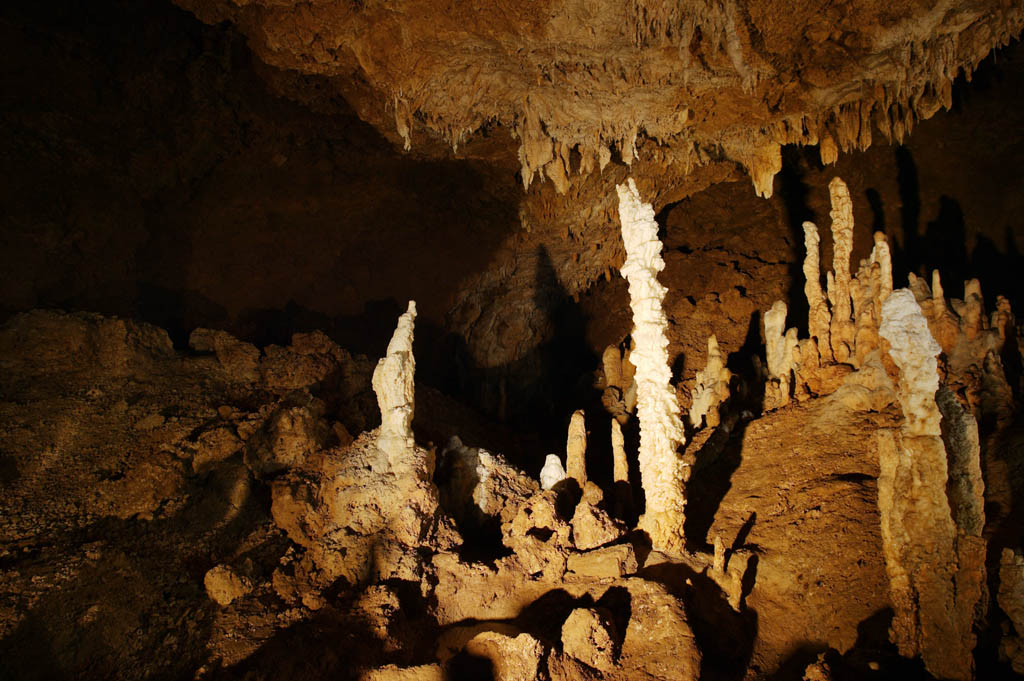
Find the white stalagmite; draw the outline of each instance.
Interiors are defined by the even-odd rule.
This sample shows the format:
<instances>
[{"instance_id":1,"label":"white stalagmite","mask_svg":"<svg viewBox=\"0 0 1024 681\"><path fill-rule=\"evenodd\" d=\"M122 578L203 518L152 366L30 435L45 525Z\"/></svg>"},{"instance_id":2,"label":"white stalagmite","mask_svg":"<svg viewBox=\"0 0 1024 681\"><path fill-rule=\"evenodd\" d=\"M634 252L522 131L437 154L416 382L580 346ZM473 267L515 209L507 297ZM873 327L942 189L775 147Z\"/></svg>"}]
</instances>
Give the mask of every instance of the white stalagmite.
<instances>
[{"instance_id":1,"label":"white stalagmite","mask_svg":"<svg viewBox=\"0 0 1024 681\"><path fill-rule=\"evenodd\" d=\"M416 311L415 301L410 301L406 312L399 317L396 329L388 346L386 356L379 360L372 377L372 386L377 397L382 421L378 436L378 447L386 453L392 468L413 464L409 457L415 448L415 444L411 426L414 412L415 372L415 359L413 353L413 334Z\"/></svg>"},{"instance_id":2,"label":"white stalagmite","mask_svg":"<svg viewBox=\"0 0 1024 681\"><path fill-rule=\"evenodd\" d=\"M542 489L547 490L551 489L567 477L560 458L557 454L548 454L539 476Z\"/></svg>"},{"instance_id":3,"label":"white stalagmite","mask_svg":"<svg viewBox=\"0 0 1024 681\"><path fill-rule=\"evenodd\" d=\"M984 499L977 423L947 388L940 390L937 357L942 352L911 289L895 290L882 305L882 322L878 333L890 343L889 354L899 369L897 393L905 419L900 430L881 430L876 434L879 456L878 499L882 541L894 613L889 635L903 656L920 656L930 672L939 678L965 680L973 678L974 619L976 606L982 598L985 580Z\"/></svg>"},{"instance_id":4,"label":"white stalagmite","mask_svg":"<svg viewBox=\"0 0 1024 681\"><path fill-rule=\"evenodd\" d=\"M932 336L925 317L912 292L908 289L901 289L892 293L882 305L882 322L878 333L890 343L889 354L900 369L900 379L898 385L898 396L907 422L906 431L911 436L923 435L940 436L940 414L934 398L939 386L937 357L942 349Z\"/></svg>"},{"instance_id":5,"label":"white stalagmite","mask_svg":"<svg viewBox=\"0 0 1024 681\"><path fill-rule=\"evenodd\" d=\"M668 322L661 305L667 289L657 281L657 274L665 267L653 207L642 202L633 179L617 187L622 236L627 256L620 273L628 280L634 327L632 337L636 346L629 358L636 369L638 415L641 433L639 455L639 466L646 499L646 510L639 527L647 531L656 549L682 551L685 501L684 483L689 470L676 450L686 441L679 406L672 388L666 332Z\"/></svg>"},{"instance_id":6,"label":"white stalagmite","mask_svg":"<svg viewBox=\"0 0 1024 681\"><path fill-rule=\"evenodd\" d=\"M765 395L765 408L769 410L781 407L789 403L792 370L794 365L794 350L798 344L796 328L785 329L787 306L783 301L776 301L764 315L764 330L766 342L766 356L769 379Z\"/></svg>"}]
</instances>

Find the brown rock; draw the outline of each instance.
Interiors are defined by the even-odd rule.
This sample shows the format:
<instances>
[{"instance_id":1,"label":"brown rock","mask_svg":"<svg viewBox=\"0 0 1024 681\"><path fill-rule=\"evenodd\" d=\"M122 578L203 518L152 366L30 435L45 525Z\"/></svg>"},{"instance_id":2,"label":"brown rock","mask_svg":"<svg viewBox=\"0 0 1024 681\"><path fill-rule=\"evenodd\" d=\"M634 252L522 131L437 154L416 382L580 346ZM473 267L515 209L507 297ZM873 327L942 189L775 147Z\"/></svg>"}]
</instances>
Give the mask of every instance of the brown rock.
<instances>
[{"instance_id":1,"label":"brown rock","mask_svg":"<svg viewBox=\"0 0 1024 681\"><path fill-rule=\"evenodd\" d=\"M251 582L226 565L218 565L207 572L204 578L204 585L210 598L222 606L228 606L235 600L246 595L251 592L252 588Z\"/></svg>"},{"instance_id":2,"label":"brown rock","mask_svg":"<svg viewBox=\"0 0 1024 681\"><path fill-rule=\"evenodd\" d=\"M605 578L617 578L636 573L638 565L633 547L629 544L621 544L569 556L567 563L567 569L571 572L580 576L600 579Z\"/></svg>"}]
</instances>

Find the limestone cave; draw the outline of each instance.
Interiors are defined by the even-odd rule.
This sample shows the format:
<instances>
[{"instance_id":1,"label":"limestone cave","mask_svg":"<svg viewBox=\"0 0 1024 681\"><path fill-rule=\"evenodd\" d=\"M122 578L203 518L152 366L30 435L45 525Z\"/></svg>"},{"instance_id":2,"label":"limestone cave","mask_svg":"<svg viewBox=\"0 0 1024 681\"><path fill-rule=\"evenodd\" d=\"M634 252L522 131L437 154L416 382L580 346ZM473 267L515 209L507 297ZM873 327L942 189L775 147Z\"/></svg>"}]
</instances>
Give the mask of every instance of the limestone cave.
<instances>
[{"instance_id":1,"label":"limestone cave","mask_svg":"<svg viewBox=\"0 0 1024 681\"><path fill-rule=\"evenodd\" d=\"M412 0L15 0L0 7L4 84L0 94L0 680L703 681L986 680L1024 678L1024 326L1014 315L1024 308L1024 6L1019 0L494 0L487 2Z\"/></svg>"}]
</instances>

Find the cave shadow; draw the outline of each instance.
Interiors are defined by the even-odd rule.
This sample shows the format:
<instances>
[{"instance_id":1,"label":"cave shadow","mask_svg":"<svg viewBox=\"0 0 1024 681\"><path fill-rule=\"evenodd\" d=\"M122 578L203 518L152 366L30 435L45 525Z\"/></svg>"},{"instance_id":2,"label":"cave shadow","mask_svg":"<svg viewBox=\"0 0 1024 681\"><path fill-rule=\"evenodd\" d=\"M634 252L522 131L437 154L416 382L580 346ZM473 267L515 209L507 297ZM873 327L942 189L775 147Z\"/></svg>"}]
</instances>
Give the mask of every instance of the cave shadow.
<instances>
[{"instance_id":1,"label":"cave shadow","mask_svg":"<svg viewBox=\"0 0 1024 681\"><path fill-rule=\"evenodd\" d=\"M857 625L857 638L853 646L843 654L821 641L805 641L794 646L785 657L778 668L769 677L771 681L802 681L807 666L816 661L822 654L834 681L856 681L867 678L883 681L934 681L934 677L928 673L919 657L911 659L900 656L898 649L889 639L889 630L894 614L890 607L876 611ZM997 678L983 676L976 678Z\"/></svg>"},{"instance_id":2,"label":"cave shadow","mask_svg":"<svg viewBox=\"0 0 1024 681\"><path fill-rule=\"evenodd\" d=\"M900 218L903 237L903 246L890 242L894 271L911 272L923 277L921 255L922 237L919 231L921 209L920 184L917 166L910 149L903 145L897 145L893 152L897 170L897 184L900 203Z\"/></svg>"},{"instance_id":3,"label":"cave shadow","mask_svg":"<svg viewBox=\"0 0 1024 681\"><path fill-rule=\"evenodd\" d=\"M609 426L596 423L591 415L604 412L600 405L600 393L593 389L593 374L600 360L586 342L587 315L562 284L546 248L539 246L533 255L535 268L533 301L538 317L547 328L537 329L547 339L514 361L495 367L479 367L472 359L462 338L449 333L444 344L456 358L457 370L444 376L445 385L456 388L456 397L474 407L509 431L522 433L522 437L501 452L521 469L535 475L540 469L547 452L564 452L568 422L574 410L583 409L587 415L588 428L604 430ZM588 468L596 466L595 473L606 468L611 479L610 444L603 444L608 437L593 437L594 449L588 442ZM504 339L499 328L497 335L498 343ZM597 453L602 448L607 449L608 456Z\"/></svg>"},{"instance_id":4,"label":"cave shadow","mask_svg":"<svg viewBox=\"0 0 1024 681\"><path fill-rule=\"evenodd\" d=\"M761 313L755 310L751 315L744 344L727 358L727 365L734 375L730 399L721 405L722 425L715 429L696 452L690 478L687 484L688 495L684 526L688 547L692 550L705 550L709 547L708 534L723 500L731 487L731 478L742 462L744 437L752 415L761 415L764 403L764 383L762 372L764 347L761 330Z\"/></svg>"},{"instance_id":5,"label":"cave shadow","mask_svg":"<svg viewBox=\"0 0 1024 681\"><path fill-rule=\"evenodd\" d=\"M256 678L306 679L313 681L339 679L358 681L367 670L389 664L405 667L433 663L439 628L420 592L418 583L388 580L382 583L397 594L399 605L387 634L380 631L355 605L363 591L342 579L327 590L328 603L304 619L277 631L254 651L236 664L217 668L207 677L210 681L245 680ZM464 654L454 662L458 669L472 672L481 676L451 678L493 678L493 669L480 658Z\"/></svg>"},{"instance_id":6,"label":"cave shadow","mask_svg":"<svg viewBox=\"0 0 1024 681\"><path fill-rule=\"evenodd\" d=\"M733 610L721 589L710 577L682 563L662 563L644 568L637 575L663 585L670 593L684 602L688 621L702 658L699 681L739 681L744 679L751 660L758 631L758 616L756 611L741 602L740 612Z\"/></svg>"},{"instance_id":7,"label":"cave shadow","mask_svg":"<svg viewBox=\"0 0 1024 681\"><path fill-rule=\"evenodd\" d=\"M778 193L785 209L792 254L787 265L787 272L790 283L787 299L787 327L807 328L809 312L809 308L803 288L804 235L802 226L805 221L818 223L817 217L807 201L813 189L805 180L807 165L821 163L811 157L815 150L794 145L785 145L782 150L782 167L778 174L780 184Z\"/></svg>"},{"instance_id":8,"label":"cave shadow","mask_svg":"<svg viewBox=\"0 0 1024 681\"><path fill-rule=\"evenodd\" d=\"M552 649L562 650L562 628L572 611L578 608L594 609L603 615L612 626L612 641L616 659L620 655L629 622L632 616L632 597L628 589L622 586L611 585L595 600L594 596L587 592L576 598L561 588L554 588L524 607L512 621L516 627L531 635Z\"/></svg>"}]
</instances>

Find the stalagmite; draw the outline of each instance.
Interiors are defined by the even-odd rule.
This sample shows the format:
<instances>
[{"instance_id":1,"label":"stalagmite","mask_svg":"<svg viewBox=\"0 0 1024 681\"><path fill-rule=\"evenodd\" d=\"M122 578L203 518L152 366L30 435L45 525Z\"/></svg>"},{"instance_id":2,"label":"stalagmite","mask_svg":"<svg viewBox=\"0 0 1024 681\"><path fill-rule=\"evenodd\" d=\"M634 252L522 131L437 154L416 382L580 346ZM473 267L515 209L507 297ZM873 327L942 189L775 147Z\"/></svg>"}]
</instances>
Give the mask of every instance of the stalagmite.
<instances>
[{"instance_id":1,"label":"stalagmite","mask_svg":"<svg viewBox=\"0 0 1024 681\"><path fill-rule=\"evenodd\" d=\"M539 476L542 489L547 490L551 489L566 478L566 473L560 458L557 454L548 454Z\"/></svg>"},{"instance_id":2,"label":"stalagmite","mask_svg":"<svg viewBox=\"0 0 1024 681\"><path fill-rule=\"evenodd\" d=\"M624 438L620 424L617 420L612 419L611 424L611 438L613 458L613 481L618 483L622 482L628 484L628 462L626 456L624 444Z\"/></svg>"},{"instance_id":3,"label":"stalagmite","mask_svg":"<svg viewBox=\"0 0 1024 681\"><path fill-rule=\"evenodd\" d=\"M634 328L632 336L636 346L630 358L636 369L638 412L641 434L639 465L646 498L646 511L639 524L650 536L656 549L681 550L683 546L683 528L685 501L684 483L690 471L676 450L685 440L679 406L672 388L666 335L667 319L661 305L667 290L657 281L657 275L665 266L661 253L662 248L652 206L641 202L634 180L617 186L622 235L627 257L620 271L628 281Z\"/></svg>"},{"instance_id":4,"label":"stalagmite","mask_svg":"<svg viewBox=\"0 0 1024 681\"><path fill-rule=\"evenodd\" d=\"M406 312L399 317L396 329L388 346L386 356L379 360L372 377L372 386L377 397L382 420L377 440L378 447L385 452L392 468L411 465L411 461L407 460L415 446L411 425L413 419L415 386L414 382L415 360L413 353L413 333L416 310L415 301L410 301Z\"/></svg>"},{"instance_id":5,"label":"stalagmite","mask_svg":"<svg viewBox=\"0 0 1024 681\"><path fill-rule=\"evenodd\" d=\"M880 431L876 437L879 450L878 500L885 560L895 614L890 633L902 656L921 656L928 670L940 678L967 679L973 677L974 611L983 590L985 545L981 533L984 521L977 424L947 389L940 392L937 358L941 351L913 294L908 288L893 292L883 304L879 334L890 343L889 353L900 371L897 392L905 419L900 430Z\"/></svg>"},{"instance_id":6,"label":"stalagmite","mask_svg":"<svg viewBox=\"0 0 1024 681\"><path fill-rule=\"evenodd\" d=\"M893 277L891 253L890 248L884 233L880 232L875 232L873 236L874 240L874 244L870 258L872 262L878 263L880 270L880 289L878 297L878 301L879 305L885 301L893 291Z\"/></svg>"},{"instance_id":7,"label":"stalagmite","mask_svg":"<svg viewBox=\"0 0 1024 681\"><path fill-rule=\"evenodd\" d=\"M804 222L803 227L805 238L806 255L803 266L803 273L805 277L805 285L804 289L809 308L808 323L810 337L816 341L818 349L822 356L822 360L830 360L832 355L829 341L831 316L821 288L820 275L820 254L819 250L820 238L816 226L810 222Z\"/></svg>"},{"instance_id":8,"label":"stalagmite","mask_svg":"<svg viewBox=\"0 0 1024 681\"><path fill-rule=\"evenodd\" d=\"M906 419L905 433L912 436L940 436L939 423L941 417L935 401L935 394L939 386L937 357L941 352L941 348L931 335L925 318L911 291L902 289L893 293L882 307L883 317L879 332L890 344L889 354L901 370L897 393Z\"/></svg>"},{"instance_id":9,"label":"stalagmite","mask_svg":"<svg viewBox=\"0 0 1024 681\"><path fill-rule=\"evenodd\" d=\"M783 301L776 301L770 310L764 314L764 328L767 350L766 356L769 379L765 394L765 410L775 409L789 403L790 398L791 372L793 368L794 351L798 343L796 329L785 330L787 307Z\"/></svg>"},{"instance_id":10,"label":"stalagmite","mask_svg":"<svg viewBox=\"0 0 1024 681\"><path fill-rule=\"evenodd\" d=\"M852 250L853 228L852 204L847 186L840 178L836 177L829 184L833 241L833 272L828 275L827 292L831 307L830 343L835 360L839 362L847 362L852 355L855 335L854 324L852 320L849 261Z\"/></svg>"},{"instance_id":11,"label":"stalagmite","mask_svg":"<svg viewBox=\"0 0 1024 681\"><path fill-rule=\"evenodd\" d=\"M712 334L708 339L707 363L705 369L698 371L689 415L691 425L698 429L704 421L708 427L717 427L720 422L719 406L729 398L729 384L732 374L725 366L724 357L719 348L716 336Z\"/></svg>"},{"instance_id":12,"label":"stalagmite","mask_svg":"<svg viewBox=\"0 0 1024 681\"><path fill-rule=\"evenodd\" d=\"M576 480L582 490L587 480L586 469L586 458L587 436L585 422L585 416L583 410L577 410L572 415L568 429L566 452L566 477Z\"/></svg>"},{"instance_id":13,"label":"stalagmite","mask_svg":"<svg viewBox=\"0 0 1024 681\"><path fill-rule=\"evenodd\" d=\"M615 518L625 518L631 516L634 507L632 489L629 483L629 470L621 425L618 420L613 418L611 422L611 440L613 460L613 506Z\"/></svg>"}]
</instances>

